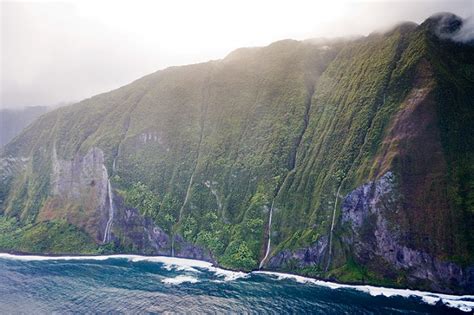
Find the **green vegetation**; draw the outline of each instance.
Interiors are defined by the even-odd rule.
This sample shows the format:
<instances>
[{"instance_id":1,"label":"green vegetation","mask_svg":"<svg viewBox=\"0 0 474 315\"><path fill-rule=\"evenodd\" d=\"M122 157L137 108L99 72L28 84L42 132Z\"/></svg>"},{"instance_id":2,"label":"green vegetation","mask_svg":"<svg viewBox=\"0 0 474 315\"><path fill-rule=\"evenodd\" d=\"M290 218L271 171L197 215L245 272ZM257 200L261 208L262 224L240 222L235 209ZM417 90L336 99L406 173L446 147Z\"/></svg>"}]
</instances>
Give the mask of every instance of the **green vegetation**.
<instances>
[{"instance_id":1,"label":"green vegetation","mask_svg":"<svg viewBox=\"0 0 474 315\"><path fill-rule=\"evenodd\" d=\"M74 226L64 222L42 222L34 224L19 225L16 219L0 216L0 251L19 251L27 253L60 254L68 253L89 254L98 254L101 252L98 247L88 235Z\"/></svg>"},{"instance_id":2,"label":"green vegetation","mask_svg":"<svg viewBox=\"0 0 474 315\"><path fill-rule=\"evenodd\" d=\"M21 109L0 109L0 147L6 144L17 135L29 124L46 112L52 109L45 106L28 106Z\"/></svg>"},{"instance_id":3,"label":"green vegetation","mask_svg":"<svg viewBox=\"0 0 474 315\"><path fill-rule=\"evenodd\" d=\"M351 258L342 266L331 271L328 276L336 278L339 281L347 283L369 283L374 285L394 287L401 287L406 284L406 276L401 272L397 272L393 274L388 275L382 274L372 271L368 268L357 263Z\"/></svg>"},{"instance_id":4,"label":"green vegetation","mask_svg":"<svg viewBox=\"0 0 474 315\"><path fill-rule=\"evenodd\" d=\"M258 263L253 257L254 256L245 242L232 241L227 248L224 255L221 260L222 265L225 267L235 268L247 271L255 268Z\"/></svg>"},{"instance_id":5,"label":"green vegetation","mask_svg":"<svg viewBox=\"0 0 474 315\"><path fill-rule=\"evenodd\" d=\"M126 191L125 197L125 201L128 206L138 209L142 215L149 217L156 217L160 209L160 202L156 195L152 191L151 192L147 186L140 182L137 183L134 183L130 189Z\"/></svg>"}]
</instances>

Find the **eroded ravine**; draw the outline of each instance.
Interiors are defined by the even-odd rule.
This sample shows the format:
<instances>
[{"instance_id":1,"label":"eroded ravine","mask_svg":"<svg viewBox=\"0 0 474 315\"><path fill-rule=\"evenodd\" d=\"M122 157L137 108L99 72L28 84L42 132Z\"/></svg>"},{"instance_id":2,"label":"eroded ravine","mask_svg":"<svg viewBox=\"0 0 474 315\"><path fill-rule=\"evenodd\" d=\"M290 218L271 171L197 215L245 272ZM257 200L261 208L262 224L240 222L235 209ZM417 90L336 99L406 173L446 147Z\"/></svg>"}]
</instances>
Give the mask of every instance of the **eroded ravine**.
<instances>
[{"instance_id":1,"label":"eroded ravine","mask_svg":"<svg viewBox=\"0 0 474 315\"><path fill-rule=\"evenodd\" d=\"M178 214L178 223L181 222L184 210L188 202L189 198L191 194L192 186L194 182L194 178L198 168L198 164L200 159L201 153L201 149L203 138L207 114L210 98L210 88L211 74L209 74L205 87L207 87L207 92L205 97L203 94L203 102L201 107L200 128L200 132L198 144L197 149L197 155L191 175L188 183L184 200ZM175 243L175 231L171 238L171 256L174 257L175 255L174 245Z\"/></svg>"},{"instance_id":2,"label":"eroded ravine","mask_svg":"<svg viewBox=\"0 0 474 315\"><path fill-rule=\"evenodd\" d=\"M264 257L262 259L259 264L259 269L262 269L270 253L271 249L271 227L275 201L280 194L288 179L296 170L296 165L298 149L301 143L301 141L307 129L309 122L309 116L311 108L313 96L315 92L314 84L309 90L308 97L305 103L305 110L303 118L303 124L300 132L296 138L294 145L290 153L289 164L289 170L282 181L277 188L277 190L274 196L270 207L269 212L267 227L267 243Z\"/></svg>"},{"instance_id":3,"label":"eroded ravine","mask_svg":"<svg viewBox=\"0 0 474 315\"><path fill-rule=\"evenodd\" d=\"M337 189L332 214L331 225L329 233L328 256L325 272L327 272L332 261L332 249L333 235L336 218L337 207L340 191L346 180L349 173L358 162L368 142L368 137L372 130L375 118L380 109L386 104L386 94L389 88L394 72L406 46L405 40L402 38L397 45L395 53L392 62L390 63L388 71L375 102L375 109L369 118L368 127L365 132L363 140L356 158L352 160L345 176L341 180ZM378 103L377 99L382 99Z\"/></svg>"}]
</instances>

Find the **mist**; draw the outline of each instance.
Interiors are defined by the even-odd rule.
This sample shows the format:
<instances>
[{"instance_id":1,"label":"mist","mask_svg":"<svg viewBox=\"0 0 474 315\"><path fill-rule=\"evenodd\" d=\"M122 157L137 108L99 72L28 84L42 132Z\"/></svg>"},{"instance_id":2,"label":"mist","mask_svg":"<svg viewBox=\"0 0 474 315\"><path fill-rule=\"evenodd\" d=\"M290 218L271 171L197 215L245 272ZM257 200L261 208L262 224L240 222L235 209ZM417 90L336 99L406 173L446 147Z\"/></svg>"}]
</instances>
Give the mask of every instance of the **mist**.
<instances>
[{"instance_id":1,"label":"mist","mask_svg":"<svg viewBox=\"0 0 474 315\"><path fill-rule=\"evenodd\" d=\"M454 34L453 39L453 40L465 43L469 42L474 40L474 18L472 17L471 17L464 20L462 25L459 31Z\"/></svg>"},{"instance_id":2,"label":"mist","mask_svg":"<svg viewBox=\"0 0 474 315\"><path fill-rule=\"evenodd\" d=\"M290 38L301 40L318 37L335 37L355 35L366 35L376 30L386 28L401 21L421 22L434 13L442 11L451 12L465 18L473 14L473 4L472 0L450 1L332 1L263 1L256 3L249 1L214 2L210 1L182 1L162 2L128 1L116 2L112 1L16 2L1 2L1 108L18 108L26 106L49 105L79 100L120 87L142 76L169 66L188 64L222 58L237 47L262 46L281 39ZM473 24L471 19L455 37L459 40L466 40L473 32Z\"/></svg>"}]
</instances>

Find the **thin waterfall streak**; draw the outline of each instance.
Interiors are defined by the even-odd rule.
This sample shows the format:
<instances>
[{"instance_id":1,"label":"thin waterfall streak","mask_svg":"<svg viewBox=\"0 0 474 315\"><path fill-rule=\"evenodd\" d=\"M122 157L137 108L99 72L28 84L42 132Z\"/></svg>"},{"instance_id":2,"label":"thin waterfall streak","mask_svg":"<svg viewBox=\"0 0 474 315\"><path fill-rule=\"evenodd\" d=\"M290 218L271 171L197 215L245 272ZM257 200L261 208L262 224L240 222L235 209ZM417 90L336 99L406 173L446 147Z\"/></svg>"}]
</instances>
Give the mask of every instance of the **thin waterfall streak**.
<instances>
[{"instance_id":1,"label":"thin waterfall streak","mask_svg":"<svg viewBox=\"0 0 474 315\"><path fill-rule=\"evenodd\" d=\"M220 212L222 208L222 203L220 199L216 189L212 188L211 187L211 192L214 196L215 197L218 208L219 213Z\"/></svg>"},{"instance_id":2,"label":"thin waterfall streak","mask_svg":"<svg viewBox=\"0 0 474 315\"><path fill-rule=\"evenodd\" d=\"M110 179L108 179L108 189L109 209L109 218L107 222L106 227L104 232L103 243L109 242L110 240L110 235L114 214L113 197Z\"/></svg>"},{"instance_id":3,"label":"thin waterfall streak","mask_svg":"<svg viewBox=\"0 0 474 315\"><path fill-rule=\"evenodd\" d=\"M311 109L312 103L312 98L315 91L313 87L308 95L308 98L306 102L304 115L302 129L296 140L293 150L295 151L291 156L289 165L290 169L285 176L283 182L279 186L275 195L272 202L269 214L268 229L268 238L266 251L265 255L261 261L259 265L259 269L261 269L269 255L271 247L271 229L272 217L274 206L275 199L279 196L289 177L296 172L298 153L298 149L300 145L309 123L309 114Z\"/></svg>"},{"instance_id":4,"label":"thin waterfall streak","mask_svg":"<svg viewBox=\"0 0 474 315\"><path fill-rule=\"evenodd\" d=\"M343 178L337 190L334 206L332 217L332 221L331 226L329 238L329 244L328 261L325 269L326 273L329 268L332 258L332 242L333 232L335 224L335 216L337 208L337 203L339 196L340 190L344 182L345 178ZM363 142L362 146L360 148L359 153L356 159L354 159L349 169L349 171L351 170L354 165L355 161L358 159L362 152L362 148L363 148L367 141L368 132L366 132ZM383 96L383 100L381 105L382 107L385 103L386 99L386 95L384 92ZM370 123L369 132L372 126L372 120Z\"/></svg>"},{"instance_id":5,"label":"thin waterfall streak","mask_svg":"<svg viewBox=\"0 0 474 315\"><path fill-rule=\"evenodd\" d=\"M171 257L174 257L175 256L174 249L174 233L172 237L171 248Z\"/></svg>"},{"instance_id":6,"label":"thin waterfall streak","mask_svg":"<svg viewBox=\"0 0 474 315\"><path fill-rule=\"evenodd\" d=\"M210 181L206 181L205 183L204 181L204 185L210 190L211 194L215 197L217 206L218 206L218 212L220 213L222 209L222 203L218 194L218 192L217 190Z\"/></svg>"},{"instance_id":7,"label":"thin waterfall streak","mask_svg":"<svg viewBox=\"0 0 474 315\"><path fill-rule=\"evenodd\" d=\"M268 238L265 256L264 256L259 265L259 269L261 269L269 255L271 247L271 231L272 217L274 204L274 200L273 200L270 208L268 226Z\"/></svg>"},{"instance_id":8,"label":"thin waterfall streak","mask_svg":"<svg viewBox=\"0 0 474 315\"><path fill-rule=\"evenodd\" d=\"M336 195L333 211L332 216L332 220L330 232L329 241L329 249L328 260L327 265L325 270L327 271L331 262L332 250L332 240L333 232L335 224L335 216L337 208L337 203L339 196L340 190L343 184L344 180L342 180L338 188Z\"/></svg>"}]
</instances>

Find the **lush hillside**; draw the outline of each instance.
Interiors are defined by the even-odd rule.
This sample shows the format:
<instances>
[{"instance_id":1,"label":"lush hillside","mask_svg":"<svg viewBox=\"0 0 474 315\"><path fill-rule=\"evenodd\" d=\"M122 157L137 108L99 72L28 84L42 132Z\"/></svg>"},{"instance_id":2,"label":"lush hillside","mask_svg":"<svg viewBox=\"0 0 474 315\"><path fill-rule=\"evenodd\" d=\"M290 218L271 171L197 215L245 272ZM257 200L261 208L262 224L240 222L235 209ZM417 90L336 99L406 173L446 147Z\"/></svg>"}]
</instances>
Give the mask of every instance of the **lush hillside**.
<instances>
[{"instance_id":1,"label":"lush hillside","mask_svg":"<svg viewBox=\"0 0 474 315\"><path fill-rule=\"evenodd\" d=\"M33 106L20 109L0 109L0 147L6 144L22 131L22 129L39 117L41 115L48 111L48 107L44 106Z\"/></svg>"},{"instance_id":2,"label":"lush hillside","mask_svg":"<svg viewBox=\"0 0 474 315\"><path fill-rule=\"evenodd\" d=\"M474 144L472 139L474 107L474 50L472 46L451 41L448 37L461 27L463 21L453 16L436 16L419 25L408 23L400 25L389 32L348 41L280 41L266 47L236 50L222 60L166 69L147 76L119 89L55 111L41 117L3 150L0 210L3 214L1 247L5 250L52 252L134 252L171 255L212 260L225 267L248 270L260 267L352 282L365 282L417 287L443 291L474 292L474 254L472 229L474 225ZM49 239L36 246L25 246L31 234L37 239ZM63 240L82 240L82 247Z\"/></svg>"}]
</instances>

